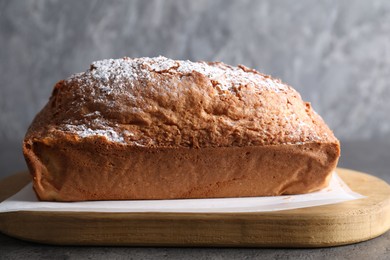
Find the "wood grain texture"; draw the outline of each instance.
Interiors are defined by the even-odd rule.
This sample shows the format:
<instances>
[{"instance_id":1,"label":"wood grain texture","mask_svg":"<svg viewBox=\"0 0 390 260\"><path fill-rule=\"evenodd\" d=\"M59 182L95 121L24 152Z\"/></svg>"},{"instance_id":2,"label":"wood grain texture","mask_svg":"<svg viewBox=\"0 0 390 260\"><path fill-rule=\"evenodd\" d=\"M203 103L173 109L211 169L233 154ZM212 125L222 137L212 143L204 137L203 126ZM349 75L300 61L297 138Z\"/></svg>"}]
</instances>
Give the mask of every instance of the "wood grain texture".
<instances>
[{"instance_id":1,"label":"wood grain texture","mask_svg":"<svg viewBox=\"0 0 390 260\"><path fill-rule=\"evenodd\" d=\"M250 247L324 247L354 243L370 239L382 234L390 229L390 186L385 182L375 177L359 172L343 169L336 170L343 180L355 191L367 196L368 198L331 205L275 212L259 213L220 213L216 214L192 213L99 213L77 212L13 212L0 214L0 230L7 235L31 241L51 244L70 245L115 245L170 246L205 246ZM0 182L2 199L13 194L25 184L28 179L27 174L16 174Z\"/></svg>"}]
</instances>

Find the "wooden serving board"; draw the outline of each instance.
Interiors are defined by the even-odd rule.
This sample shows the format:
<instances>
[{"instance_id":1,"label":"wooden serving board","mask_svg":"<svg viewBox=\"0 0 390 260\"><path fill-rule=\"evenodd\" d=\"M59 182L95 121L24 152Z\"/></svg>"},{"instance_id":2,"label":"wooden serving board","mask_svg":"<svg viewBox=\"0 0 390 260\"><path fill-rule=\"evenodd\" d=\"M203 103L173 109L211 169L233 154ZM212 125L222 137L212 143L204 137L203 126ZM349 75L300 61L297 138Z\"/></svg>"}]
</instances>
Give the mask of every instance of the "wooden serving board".
<instances>
[{"instance_id":1,"label":"wooden serving board","mask_svg":"<svg viewBox=\"0 0 390 260\"><path fill-rule=\"evenodd\" d=\"M390 186L382 180L367 174L340 168L336 171L352 190L367 196L367 198L330 205L274 212L258 213L107 213L81 212L37 212L27 211L0 213L0 231L8 235L25 240L49 244L70 245L111 245L152 246L212 246L235 247L324 247L355 243L377 237L390 229ZM0 201L14 194L30 181L28 173L20 173L0 181Z\"/></svg>"}]
</instances>

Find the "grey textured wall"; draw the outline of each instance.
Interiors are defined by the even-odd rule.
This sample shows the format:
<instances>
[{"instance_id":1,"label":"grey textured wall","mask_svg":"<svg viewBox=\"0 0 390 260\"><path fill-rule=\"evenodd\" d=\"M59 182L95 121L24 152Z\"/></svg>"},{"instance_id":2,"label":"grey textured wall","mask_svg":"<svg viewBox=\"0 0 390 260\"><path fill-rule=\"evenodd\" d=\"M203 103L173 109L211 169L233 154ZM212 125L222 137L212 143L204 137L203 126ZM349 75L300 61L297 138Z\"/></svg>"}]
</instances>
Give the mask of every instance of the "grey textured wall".
<instances>
[{"instance_id":1,"label":"grey textured wall","mask_svg":"<svg viewBox=\"0 0 390 260\"><path fill-rule=\"evenodd\" d=\"M384 0L338 1L285 0L255 1L187 1L183 0L153 1L45 1L41 0L11 1L0 0L0 143L18 146L32 118L47 101L54 83L72 74L86 69L91 61L106 58L128 56L132 57L164 55L171 58L197 60L219 60L231 64L243 64L280 78L294 87L308 100L342 140L369 138L390 138L390 1ZM14 156L4 152L2 156Z\"/></svg>"}]
</instances>

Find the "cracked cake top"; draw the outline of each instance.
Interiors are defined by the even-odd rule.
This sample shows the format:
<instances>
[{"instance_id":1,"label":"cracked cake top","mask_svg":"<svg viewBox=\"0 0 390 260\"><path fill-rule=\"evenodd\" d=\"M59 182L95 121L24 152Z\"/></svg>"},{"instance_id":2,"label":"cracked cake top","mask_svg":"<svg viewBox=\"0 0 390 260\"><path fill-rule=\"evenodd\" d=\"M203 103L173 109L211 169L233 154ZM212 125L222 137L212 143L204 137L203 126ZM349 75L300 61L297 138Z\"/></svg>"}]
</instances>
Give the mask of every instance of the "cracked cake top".
<instances>
[{"instance_id":1,"label":"cracked cake top","mask_svg":"<svg viewBox=\"0 0 390 260\"><path fill-rule=\"evenodd\" d=\"M159 56L155 58L134 58L111 59L93 62L86 72L74 74L67 79L57 83L49 102L35 119L27 135L52 137L68 135L76 141L85 138L105 138L108 142L146 147L221 147L289 144L300 144L314 142L338 142L332 132L318 115L314 112L309 103L303 101L298 93L291 87L278 80L241 65L235 67L219 62L197 62L174 60Z\"/></svg>"}]
</instances>

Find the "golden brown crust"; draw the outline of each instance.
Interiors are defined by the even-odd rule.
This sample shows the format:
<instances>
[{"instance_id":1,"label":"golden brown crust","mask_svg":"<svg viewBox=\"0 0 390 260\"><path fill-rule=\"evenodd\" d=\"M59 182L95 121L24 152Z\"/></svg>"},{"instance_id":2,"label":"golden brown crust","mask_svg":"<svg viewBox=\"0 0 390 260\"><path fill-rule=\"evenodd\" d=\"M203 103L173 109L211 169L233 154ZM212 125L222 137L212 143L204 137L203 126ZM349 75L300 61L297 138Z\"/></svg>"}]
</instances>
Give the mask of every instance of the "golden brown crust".
<instances>
[{"instance_id":1,"label":"golden brown crust","mask_svg":"<svg viewBox=\"0 0 390 260\"><path fill-rule=\"evenodd\" d=\"M197 149L191 148L159 148L129 147L113 143L108 144L104 138L98 137L85 138L82 142L64 135L64 138L46 139L25 143L25 153L30 163L35 182L34 188L41 200L69 201L94 200L198 198L239 197L307 193L323 188L328 184L330 173L336 165L339 152L337 144L319 144L286 145L235 147L214 147Z\"/></svg>"},{"instance_id":2,"label":"golden brown crust","mask_svg":"<svg viewBox=\"0 0 390 260\"><path fill-rule=\"evenodd\" d=\"M295 90L279 81L243 66L233 67L220 63L195 63L187 61L176 61L159 57L151 58L110 60L95 62L87 72L74 75L68 79L57 83L49 102L37 116L27 132L24 143L24 153L31 172L34 176L34 187L39 197L44 200L70 201L112 199L154 199L255 196L305 193L324 187L339 158L339 142L323 121L301 97Z\"/></svg>"}]
</instances>

